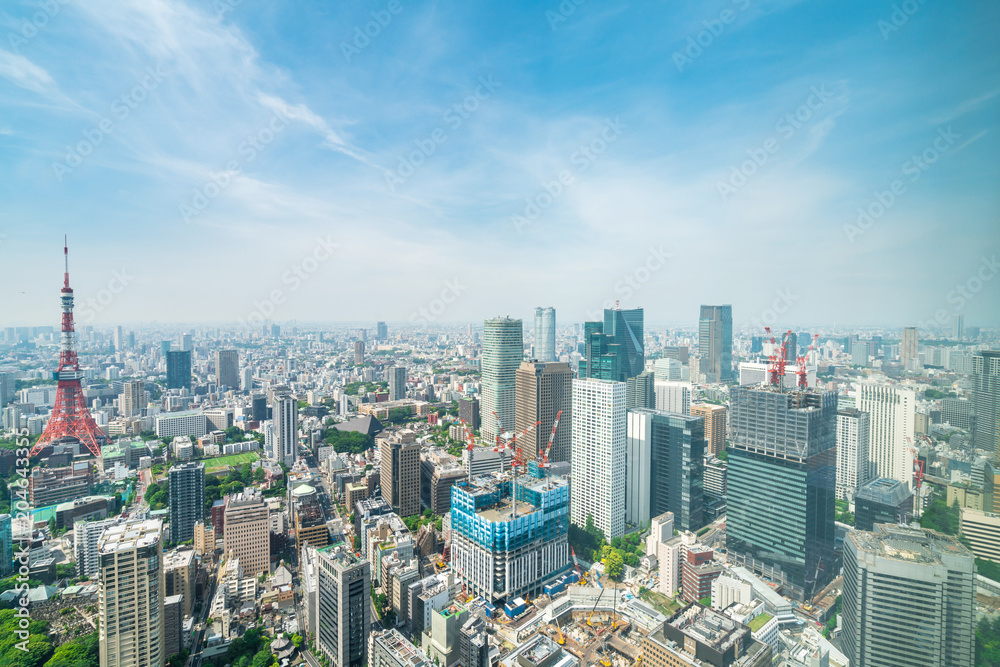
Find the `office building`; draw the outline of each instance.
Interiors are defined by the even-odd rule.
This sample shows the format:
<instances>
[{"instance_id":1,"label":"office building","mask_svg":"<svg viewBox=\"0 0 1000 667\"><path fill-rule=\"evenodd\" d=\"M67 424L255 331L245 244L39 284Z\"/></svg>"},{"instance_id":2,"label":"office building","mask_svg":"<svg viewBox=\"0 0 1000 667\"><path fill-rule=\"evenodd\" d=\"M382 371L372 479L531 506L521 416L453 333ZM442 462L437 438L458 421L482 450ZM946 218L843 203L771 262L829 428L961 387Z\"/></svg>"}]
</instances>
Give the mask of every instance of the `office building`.
<instances>
[{"instance_id":1,"label":"office building","mask_svg":"<svg viewBox=\"0 0 1000 667\"><path fill-rule=\"evenodd\" d=\"M961 523L961 534L968 540L970 548L976 557L996 563L1000 563L1000 514L988 511L980 511L968 508L962 508L960 517Z\"/></svg>"},{"instance_id":2,"label":"office building","mask_svg":"<svg viewBox=\"0 0 1000 667\"><path fill-rule=\"evenodd\" d=\"M543 362L553 362L557 360L555 339L556 319L555 309L551 307L537 307L535 311L534 338L534 357Z\"/></svg>"},{"instance_id":3,"label":"office building","mask_svg":"<svg viewBox=\"0 0 1000 667\"><path fill-rule=\"evenodd\" d=\"M29 501L32 507L39 508L75 500L89 495L91 486L94 482L92 461L77 461L68 466L50 468L32 467L29 482Z\"/></svg>"},{"instance_id":4,"label":"office building","mask_svg":"<svg viewBox=\"0 0 1000 667\"><path fill-rule=\"evenodd\" d=\"M877 384L865 382L860 384L856 396L856 406L858 410L869 414L869 460L874 466L870 472L872 476L894 479L912 485L914 465L913 439L914 435L915 394L912 390L890 385Z\"/></svg>"},{"instance_id":5,"label":"office building","mask_svg":"<svg viewBox=\"0 0 1000 667\"><path fill-rule=\"evenodd\" d=\"M544 586L570 568L568 536L569 485L565 478L552 475L539 477L537 466L529 466L529 473L520 475L515 486L510 475L474 477L466 484L452 487L451 528L452 568L462 580L471 595L480 595L493 604L525 596L535 597L543 593Z\"/></svg>"},{"instance_id":6,"label":"office building","mask_svg":"<svg viewBox=\"0 0 1000 667\"><path fill-rule=\"evenodd\" d=\"M168 491L171 541L178 543L193 539L194 523L204 521L205 505L205 466L203 462L189 462L172 466L168 472Z\"/></svg>"},{"instance_id":7,"label":"office building","mask_svg":"<svg viewBox=\"0 0 1000 667\"><path fill-rule=\"evenodd\" d=\"M678 610L665 622L642 639L642 664L654 667L699 667L706 664L715 667L769 667L772 663L772 651L771 647L752 638L750 628L698 603L691 603Z\"/></svg>"},{"instance_id":8,"label":"office building","mask_svg":"<svg viewBox=\"0 0 1000 667\"><path fill-rule=\"evenodd\" d=\"M387 324L383 321L379 321L376 325L376 339L380 341L384 341L388 339L387 328Z\"/></svg>"},{"instance_id":9,"label":"office building","mask_svg":"<svg viewBox=\"0 0 1000 667\"><path fill-rule=\"evenodd\" d=\"M273 457L278 461L290 467L294 464L298 456L298 403L294 396L285 391L280 390L274 392L272 400L272 417Z\"/></svg>"},{"instance_id":10,"label":"office building","mask_svg":"<svg viewBox=\"0 0 1000 667\"><path fill-rule=\"evenodd\" d=\"M415 434L409 430L403 430L378 439L380 458L381 494L384 499L400 517L407 517L420 513L420 479L421 475L420 446L415 440Z\"/></svg>"},{"instance_id":11,"label":"office building","mask_svg":"<svg viewBox=\"0 0 1000 667\"><path fill-rule=\"evenodd\" d=\"M651 531L646 540L646 554L655 555L658 561L659 583L659 592L669 598L673 597L680 588L680 554L679 550L680 538L674 536L674 518L672 513L668 512L659 516L653 517L651 521Z\"/></svg>"},{"instance_id":12,"label":"office building","mask_svg":"<svg viewBox=\"0 0 1000 667\"><path fill-rule=\"evenodd\" d=\"M697 543L694 533L686 532L681 535L681 598L688 602L695 602L711 596L713 582L724 572L721 564L714 561L714 553L712 549Z\"/></svg>"},{"instance_id":13,"label":"office building","mask_svg":"<svg viewBox=\"0 0 1000 667\"><path fill-rule=\"evenodd\" d=\"M15 395L15 378L13 373L9 372L0 372L0 408L12 400Z\"/></svg>"},{"instance_id":14,"label":"office building","mask_svg":"<svg viewBox=\"0 0 1000 667\"><path fill-rule=\"evenodd\" d=\"M316 638L317 652L336 667L365 667L368 663L368 641L370 629L370 600L371 570L368 561L357 557L351 550L341 546L329 546L316 551L317 579L317 618L318 634Z\"/></svg>"},{"instance_id":15,"label":"office building","mask_svg":"<svg viewBox=\"0 0 1000 667\"><path fill-rule=\"evenodd\" d=\"M183 600L181 607L182 615L191 615L196 601L195 599L197 583L197 563L195 559L195 551L191 548L185 548L165 553L163 562L164 576L164 596L181 596Z\"/></svg>"},{"instance_id":16,"label":"office building","mask_svg":"<svg viewBox=\"0 0 1000 667\"><path fill-rule=\"evenodd\" d=\"M902 330L902 336L900 346L900 362L905 370L915 370L914 364L919 364L918 328L914 327L907 327Z\"/></svg>"},{"instance_id":17,"label":"office building","mask_svg":"<svg viewBox=\"0 0 1000 667\"><path fill-rule=\"evenodd\" d=\"M698 403L690 406L689 411L692 416L702 417L704 421L704 429L707 448L706 453L715 456L725 449L727 422L727 410L725 406L706 403Z\"/></svg>"},{"instance_id":18,"label":"office building","mask_svg":"<svg viewBox=\"0 0 1000 667\"><path fill-rule=\"evenodd\" d=\"M154 422L154 431L159 438L183 436L200 437L207 433L207 419L203 410L186 410L186 411L163 413L156 415Z\"/></svg>"},{"instance_id":19,"label":"office building","mask_svg":"<svg viewBox=\"0 0 1000 667\"><path fill-rule=\"evenodd\" d=\"M99 540L107 528L119 522L119 517L94 521L76 521L73 526L74 538L74 551L77 575L81 577L92 577L98 574L100 569L99 552Z\"/></svg>"},{"instance_id":20,"label":"office building","mask_svg":"<svg viewBox=\"0 0 1000 667\"><path fill-rule=\"evenodd\" d=\"M164 597L164 655L171 657L181 652L182 648L183 616L183 597L178 595Z\"/></svg>"},{"instance_id":21,"label":"office building","mask_svg":"<svg viewBox=\"0 0 1000 667\"><path fill-rule=\"evenodd\" d=\"M904 524L909 522L913 514L914 495L905 483L885 478L876 478L860 487L854 496L855 510L855 530L873 531L876 524Z\"/></svg>"},{"instance_id":22,"label":"office building","mask_svg":"<svg viewBox=\"0 0 1000 667\"><path fill-rule=\"evenodd\" d=\"M241 385L239 374L239 354L238 350L221 350L216 352L215 357L216 380L219 387L224 387L231 390L239 389Z\"/></svg>"},{"instance_id":23,"label":"office building","mask_svg":"<svg viewBox=\"0 0 1000 667\"><path fill-rule=\"evenodd\" d=\"M166 352L167 368L167 389L190 389L192 380L191 371L191 350L179 350Z\"/></svg>"},{"instance_id":24,"label":"office building","mask_svg":"<svg viewBox=\"0 0 1000 667\"><path fill-rule=\"evenodd\" d=\"M515 419L516 393L516 373L523 357L522 320L504 317L489 319L484 322L482 357L480 428L483 440L488 443L492 443L498 434L497 418L505 431L512 431Z\"/></svg>"},{"instance_id":25,"label":"office building","mask_svg":"<svg viewBox=\"0 0 1000 667\"><path fill-rule=\"evenodd\" d=\"M838 409L836 439L837 445L836 497L841 500L850 500L858 489L869 481L871 466L869 462L869 414L853 408Z\"/></svg>"},{"instance_id":26,"label":"office building","mask_svg":"<svg viewBox=\"0 0 1000 667\"><path fill-rule=\"evenodd\" d=\"M678 414L690 414L692 384L685 382L670 382L658 381L654 383L655 399L655 409Z\"/></svg>"},{"instance_id":27,"label":"office building","mask_svg":"<svg viewBox=\"0 0 1000 667\"><path fill-rule=\"evenodd\" d=\"M953 314L952 329L951 335L953 340L959 340L963 339L965 335L964 316L960 314Z\"/></svg>"},{"instance_id":28,"label":"office building","mask_svg":"<svg viewBox=\"0 0 1000 667\"><path fill-rule=\"evenodd\" d=\"M957 539L930 531L879 524L873 532L856 530L848 532L845 539L840 644L851 665L870 667L924 667L931 665L954 667L972 667L974 663L976 576L974 557Z\"/></svg>"},{"instance_id":29,"label":"office building","mask_svg":"<svg viewBox=\"0 0 1000 667\"><path fill-rule=\"evenodd\" d=\"M515 433L520 433L540 422L528 435L517 440L517 446L522 449L526 458L530 460L539 456L547 444L556 415L561 411L560 420L548 459L555 461L569 461L571 453L572 392L573 372L568 363L557 362L523 361L515 373L515 412L514 427Z\"/></svg>"},{"instance_id":30,"label":"office building","mask_svg":"<svg viewBox=\"0 0 1000 667\"><path fill-rule=\"evenodd\" d=\"M425 654L409 641L396 629L372 632L371 641L372 646L370 660L371 667L432 667L432 663Z\"/></svg>"},{"instance_id":31,"label":"office building","mask_svg":"<svg viewBox=\"0 0 1000 667\"><path fill-rule=\"evenodd\" d=\"M141 520L122 523L109 527L100 538L98 548L99 558L98 607L99 657L101 667L158 667L166 662L164 639L164 608L161 524L160 520Z\"/></svg>"},{"instance_id":32,"label":"office building","mask_svg":"<svg viewBox=\"0 0 1000 667\"><path fill-rule=\"evenodd\" d=\"M138 417L142 416L142 411L146 405L146 400L145 383L140 380L130 380L123 383L123 391L119 396L119 411L122 416L127 418Z\"/></svg>"},{"instance_id":33,"label":"office building","mask_svg":"<svg viewBox=\"0 0 1000 667\"><path fill-rule=\"evenodd\" d=\"M354 342L354 365L361 365L365 363L365 341L359 340Z\"/></svg>"},{"instance_id":34,"label":"office building","mask_svg":"<svg viewBox=\"0 0 1000 667\"><path fill-rule=\"evenodd\" d=\"M480 403L478 399L469 397L463 397L458 400L459 415L459 419L465 423L473 433L480 428Z\"/></svg>"},{"instance_id":35,"label":"office building","mask_svg":"<svg viewBox=\"0 0 1000 667\"><path fill-rule=\"evenodd\" d=\"M459 631L459 660L462 667L492 667L495 657L499 655L499 650L491 646L485 621L477 615L471 615L464 622Z\"/></svg>"},{"instance_id":36,"label":"office building","mask_svg":"<svg viewBox=\"0 0 1000 667\"><path fill-rule=\"evenodd\" d=\"M406 398L406 392L407 372L405 367L397 366L393 366L386 369L386 378L390 401L398 401Z\"/></svg>"},{"instance_id":37,"label":"office building","mask_svg":"<svg viewBox=\"0 0 1000 667\"><path fill-rule=\"evenodd\" d=\"M608 540L623 536L625 527L626 469L626 430L625 383L591 378L573 379L572 392L572 430L571 456L573 481L572 488L571 519L574 524L585 528L589 516Z\"/></svg>"},{"instance_id":38,"label":"office building","mask_svg":"<svg viewBox=\"0 0 1000 667\"><path fill-rule=\"evenodd\" d=\"M834 551L835 534L834 513L836 462L836 393L816 390L786 391L772 387L733 387L730 393L730 439L728 465L727 530L726 542L730 562L744 565L780 585L785 595L800 600L810 599L837 572L839 564Z\"/></svg>"},{"instance_id":39,"label":"office building","mask_svg":"<svg viewBox=\"0 0 1000 667\"><path fill-rule=\"evenodd\" d=\"M654 389L654 384L655 376L653 371L643 371L637 375L626 379L626 405L627 409L638 408L654 408L656 403L656 397Z\"/></svg>"},{"instance_id":40,"label":"office building","mask_svg":"<svg viewBox=\"0 0 1000 667\"><path fill-rule=\"evenodd\" d=\"M973 355L973 397L976 420L976 429L974 433L974 447L988 451L994 456L1000 455L1000 351L992 350L983 350Z\"/></svg>"},{"instance_id":41,"label":"office building","mask_svg":"<svg viewBox=\"0 0 1000 667\"><path fill-rule=\"evenodd\" d=\"M966 398L945 398L941 400L941 423L950 425L964 430L974 434L975 428L975 414L973 408L975 402Z\"/></svg>"},{"instance_id":42,"label":"office building","mask_svg":"<svg viewBox=\"0 0 1000 667\"><path fill-rule=\"evenodd\" d=\"M251 413L253 421L261 422L265 421L269 418L268 414L267 397L262 394L253 394L251 397Z\"/></svg>"},{"instance_id":43,"label":"office building","mask_svg":"<svg viewBox=\"0 0 1000 667\"><path fill-rule=\"evenodd\" d=\"M229 497L224 513L224 554L227 559L238 558L246 577L255 577L270 570L270 549L269 538L270 528L269 511L257 488L250 488Z\"/></svg>"},{"instance_id":44,"label":"office building","mask_svg":"<svg viewBox=\"0 0 1000 667\"><path fill-rule=\"evenodd\" d=\"M643 371L645 363L644 344L644 310L639 308L630 310L604 309L604 322L585 322L584 327L584 356L579 365L579 377L624 382L630 377L634 377Z\"/></svg>"},{"instance_id":45,"label":"office building","mask_svg":"<svg viewBox=\"0 0 1000 667\"><path fill-rule=\"evenodd\" d=\"M654 380L661 381L678 381L682 380L682 369L683 365L676 359L666 357L655 360L653 370Z\"/></svg>"},{"instance_id":46,"label":"office building","mask_svg":"<svg viewBox=\"0 0 1000 667\"><path fill-rule=\"evenodd\" d=\"M435 514L442 516L450 511L451 505L451 487L465 479L467 475L459 459L446 453L442 450L432 450L420 453L421 482L421 506L431 509ZM348 507L353 507L353 503L348 503Z\"/></svg>"},{"instance_id":47,"label":"office building","mask_svg":"<svg viewBox=\"0 0 1000 667\"><path fill-rule=\"evenodd\" d=\"M711 306L702 305L700 310L699 327L699 371L708 383L719 382L729 382L735 380L732 356L732 305Z\"/></svg>"},{"instance_id":48,"label":"office building","mask_svg":"<svg viewBox=\"0 0 1000 667\"><path fill-rule=\"evenodd\" d=\"M626 522L632 525L644 525L651 516L658 516L668 512L672 513L678 529L694 531L703 526L703 483L705 446L703 418L639 408L627 411L627 443ZM574 485L577 472L574 467Z\"/></svg>"}]
</instances>

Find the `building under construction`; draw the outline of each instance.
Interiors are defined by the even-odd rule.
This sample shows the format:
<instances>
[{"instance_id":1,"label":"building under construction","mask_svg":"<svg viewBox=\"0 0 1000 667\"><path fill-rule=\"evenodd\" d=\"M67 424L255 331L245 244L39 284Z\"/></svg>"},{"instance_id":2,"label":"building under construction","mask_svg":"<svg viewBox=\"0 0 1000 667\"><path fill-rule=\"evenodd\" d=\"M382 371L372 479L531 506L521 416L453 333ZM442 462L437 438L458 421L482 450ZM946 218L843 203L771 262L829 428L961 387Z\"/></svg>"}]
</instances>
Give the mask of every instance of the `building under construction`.
<instances>
[{"instance_id":1,"label":"building under construction","mask_svg":"<svg viewBox=\"0 0 1000 667\"><path fill-rule=\"evenodd\" d=\"M458 574L470 595L480 595L494 605L523 596L534 597L543 593L543 587L570 569L568 538L569 485L564 477L547 474L532 461L526 474L515 477L507 472L473 477L452 487L451 525L452 529L452 567Z\"/></svg>"}]
</instances>

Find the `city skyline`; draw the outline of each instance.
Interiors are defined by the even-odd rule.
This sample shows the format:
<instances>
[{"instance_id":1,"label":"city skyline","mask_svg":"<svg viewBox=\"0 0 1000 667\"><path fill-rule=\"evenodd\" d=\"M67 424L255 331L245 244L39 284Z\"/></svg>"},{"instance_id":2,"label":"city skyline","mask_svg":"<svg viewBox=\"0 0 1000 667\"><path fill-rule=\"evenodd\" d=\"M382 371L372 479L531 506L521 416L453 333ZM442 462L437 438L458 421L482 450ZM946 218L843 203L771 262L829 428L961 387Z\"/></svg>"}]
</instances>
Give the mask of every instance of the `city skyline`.
<instances>
[{"instance_id":1,"label":"city skyline","mask_svg":"<svg viewBox=\"0 0 1000 667\"><path fill-rule=\"evenodd\" d=\"M246 321L277 290L274 320L472 321L545 302L557 306L562 322L582 321L605 306L646 307L651 321L686 321L702 303L734 303L736 323L750 321L785 294L790 321L905 326L932 320L939 309L981 326L999 325L995 282L998 204L988 193L996 181L997 124L999 59L989 43L998 8L983 2L961 7L924 5L901 19L887 6L860 4L836 17L811 3L773 2L612 9L581 5L565 16L557 5L512 13L493 7L409 6L382 17L383 8L307 6L292 14L270 3L224 2L217 7L162 0L61 6L42 28L20 32L31 12L7 9L12 41L0 48L4 204L0 210L0 242L12 270L1 292L21 324L48 322L45 283L63 233L69 233L80 305L106 289L121 288L91 323ZM371 239L383 239L374 285L387 296L377 301L340 285L372 270ZM234 291L225 301L191 298L205 288ZM814 278L790 278L785 269L800 260ZM371 10L383 18L365 42ZM948 30L927 49L926 34ZM753 46L766 34L768 49Z\"/></svg>"}]
</instances>

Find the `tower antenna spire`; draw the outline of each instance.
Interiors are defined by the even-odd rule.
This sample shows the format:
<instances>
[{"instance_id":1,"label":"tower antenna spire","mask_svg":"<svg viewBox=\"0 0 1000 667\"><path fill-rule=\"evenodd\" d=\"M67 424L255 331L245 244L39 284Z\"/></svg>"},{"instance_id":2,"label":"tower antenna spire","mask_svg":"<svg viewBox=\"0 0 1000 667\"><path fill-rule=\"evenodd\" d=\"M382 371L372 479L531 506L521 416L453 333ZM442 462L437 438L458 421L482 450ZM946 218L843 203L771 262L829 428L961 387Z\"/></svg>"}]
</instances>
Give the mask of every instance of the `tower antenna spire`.
<instances>
[{"instance_id":1,"label":"tower antenna spire","mask_svg":"<svg viewBox=\"0 0 1000 667\"><path fill-rule=\"evenodd\" d=\"M64 263L65 267L64 278L64 287L69 287L68 266L68 235L64 235Z\"/></svg>"}]
</instances>

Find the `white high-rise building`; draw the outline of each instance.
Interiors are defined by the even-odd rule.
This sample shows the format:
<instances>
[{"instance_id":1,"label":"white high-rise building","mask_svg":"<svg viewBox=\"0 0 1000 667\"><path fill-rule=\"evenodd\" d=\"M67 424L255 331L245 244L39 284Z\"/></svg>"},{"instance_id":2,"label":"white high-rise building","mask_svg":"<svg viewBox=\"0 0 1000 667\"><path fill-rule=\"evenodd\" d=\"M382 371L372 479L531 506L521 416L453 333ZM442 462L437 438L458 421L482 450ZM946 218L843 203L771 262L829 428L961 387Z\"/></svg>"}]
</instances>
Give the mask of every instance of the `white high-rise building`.
<instances>
[{"instance_id":1,"label":"white high-rise building","mask_svg":"<svg viewBox=\"0 0 1000 667\"><path fill-rule=\"evenodd\" d=\"M653 369L654 373L654 379L657 381L678 381L682 379L682 364L679 360L671 358L660 358L655 361Z\"/></svg>"},{"instance_id":2,"label":"white high-rise building","mask_svg":"<svg viewBox=\"0 0 1000 667\"><path fill-rule=\"evenodd\" d=\"M122 416L127 418L141 416L141 413L146 404L145 382L141 380L128 380L123 383L123 391L119 396L119 411Z\"/></svg>"},{"instance_id":3,"label":"white high-rise building","mask_svg":"<svg viewBox=\"0 0 1000 667\"><path fill-rule=\"evenodd\" d=\"M885 384L861 383L856 393L856 408L869 414L869 452L868 457L874 468L870 471L873 476L892 479L905 483L912 489L914 460L914 427L915 393L911 390Z\"/></svg>"},{"instance_id":4,"label":"white high-rise building","mask_svg":"<svg viewBox=\"0 0 1000 667\"><path fill-rule=\"evenodd\" d=\"M851 500L857 490L871 479L871 465L869 461L869 414L853 408L839 410L837 416L837 458L836 481L836 498L842 500Z\"/></svg>"},{"instance_id":5,"label":"white high-rise building","mask_svg":"<svg viewBox=\"0 0 1000 667\"><path fill-rule=\"evenodd\" d=\"M538 361L556 361L555 338L555 309L551 307L537 307L535 311L534 340L534 348L535 356Z\"/></svg>"},{"instance_id":6,"label":"white high-rise building","mask_svg":"<svg viewBox=\"0 0 1000 667\"><path fill-rule=\"evenodd\" d=\"M294 464L297 457L298 439L298 432L297 413L298 405L296 399L287 393L275 392L272 404L272 433L274 444L274 457L280 462L290 467Z\"/></svg>"},{"instance_id":7,"label":"white high-rise building","mask_svg":"<svg viewBox=\"0 0 1000 667\"><path fill-rule=\"evenodd\" d=\"M586 378L573 380L572 456L571 521L581 527L586 527L588 516L593 517L594 525L600 529L608 540L622 536L625 528L626 468L626 383Z\"/></svg>"},{"instance_id":8,"label":"white high-rise building","mask_svg":"<svg viewBox=\"0 0 1000 667\"><path fill-rule=\"evenodd\" d=\"M655 409L680 414L690 414L692 384L685 382L663 381L654 381Z\"/></svg>"},{"instance_id":9,"label":"white high-rise building","mask_svg":"<svg viewBox=\"0 0 1000 667\"><path fill-rule=\"evenodd\" d=\"M151 667L165 664L164 600L165 594L162 545L162 522L158 520L139 520L117 524L106 529L99 540L99 568L98 603L100 663L101 667Z\"/></svg>"},{"instance_id":10,"label":"white high-rise building","mask_svg":"<svg viewBox=\"0 0 1000 667\"><path fill-rule=\"evenodd\" d=\"M674 513L667 512L651 519L651 533L647 536L646 551L647 555L655 555L658 560L659 584L659 592L672 598L681 587L680 544L680 537L674 537Z\"/></svg>"},{"instance_id":11,"label":"white high-rise building","mask_svg":"<svg viewBox=\"0 0 1000 667\"><path fill-rule=\"evenodd\" d=\"M88 577L98 574L100 569L98 555L98 544L102 535L107 528L121 521L120 517L114 517L106 519L94 521L74 520L74 554L76 558L76 572L81 577Z\"/></svg>"},{"instance_id":12,"label":"white high-rise building","mask_svg":"<svg viewBox=\"0 0 1000 667\"><path fill-rule=\"evenodd\" d=\"M482 357L481 396L480 408L481 412L480 432L485 442L492 443L497 435L497 416L500 420L504 430L513 431L515 420L515 400L516 372L524 356L522 320L503 317L490 319L484 322Z\"/></svg>"},{"instance_id":13,"label":"white high-rise building","mask_svg":"<svg viewBox=\"0 0 1000 667\"><path fill-rule=\"evenodd\" d=\"M650 485L653 420L653 414L647 410L628 410L627 415L626 494L626 524L633 526L642 526L650 521Z\"/></svg>"}]
</instances>

